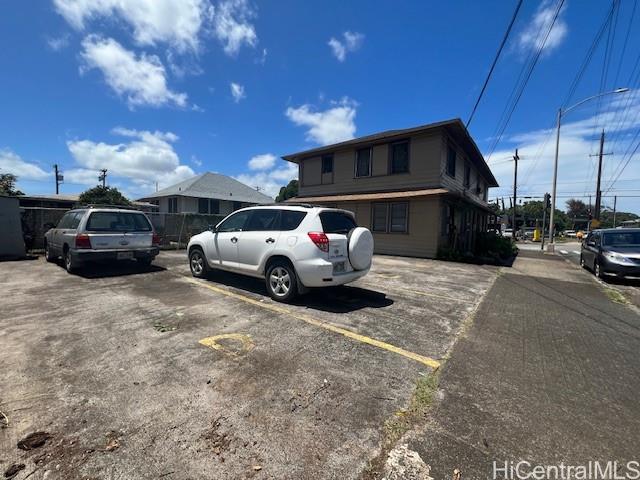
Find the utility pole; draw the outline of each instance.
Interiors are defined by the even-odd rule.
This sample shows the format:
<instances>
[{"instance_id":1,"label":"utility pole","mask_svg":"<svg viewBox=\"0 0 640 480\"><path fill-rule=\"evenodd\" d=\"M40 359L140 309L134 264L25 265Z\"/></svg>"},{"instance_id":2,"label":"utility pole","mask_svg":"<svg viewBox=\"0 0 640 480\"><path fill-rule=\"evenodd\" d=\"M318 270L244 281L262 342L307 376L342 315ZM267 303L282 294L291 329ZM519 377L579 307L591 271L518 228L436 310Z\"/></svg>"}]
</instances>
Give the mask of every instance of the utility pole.
<instances>
[{"instance_id":1,"label":"utility pole","mask_svg":"<svg viewBox=\"0 0 640 480\"><path fill-rule=\"evenodd\" d=\"M601 198L602 194L601 189L601 180L602 172L603 156L609 155L613 154L611 152L607 153L604 153L604 146L605 134L604 129L601 134L600 143L600 147L598 155L599 159L598 164L598 170L596 190L596 195L595 204L593 212L593 218L598 221L600 220L601 206ZM589 155L592 156L597 156L595 155Z\"/></svg>"},{"instance_id":2,"label":"utility pole","mask_svg":"<svg viewBox=\"0 0 640 480\"><path fill-rule=\"evenodd\" d=\"M101 173L98 178L99 181L102 181L102 185L104 189L106 187L106 183L107 169L101 169L100 171Z\"/></svg>"},{"instance_id":3,"label":"utility pole","mask_svg":"<svg viewBox=\"0 0 640 480\"><path fill-rule=\"evenodd\" d=\"M60 194L59 193L59 186L63 181L63 176L60 172L59 174L58 165L54 164L55 181L56 187L56 195Z\"/></svg>"},{"instance_id":4,"label":"utility pole","mask_svg":"<svg viewBox=\"0 0 640 480\"><path fill-rule=\"evenodd\" d=\"M513 157L514 163L514 173L513 196L514 205L513 210L513 239L515 242L516 236L516 232L517 226L516 228L517 206L517 181L518 163L519 157L517 148Z\"/></svg>"},{"instance_id":5,"label":"utility pole","mask_svg":"<svg viewBox=\"0 0 640 480\"><path fill-rule=\"evenodd\" d=\"M616 225L616 212L617 200L617 196L614 196L613 214L613 226L615 229Z\"/></svg>"}]
</instances>

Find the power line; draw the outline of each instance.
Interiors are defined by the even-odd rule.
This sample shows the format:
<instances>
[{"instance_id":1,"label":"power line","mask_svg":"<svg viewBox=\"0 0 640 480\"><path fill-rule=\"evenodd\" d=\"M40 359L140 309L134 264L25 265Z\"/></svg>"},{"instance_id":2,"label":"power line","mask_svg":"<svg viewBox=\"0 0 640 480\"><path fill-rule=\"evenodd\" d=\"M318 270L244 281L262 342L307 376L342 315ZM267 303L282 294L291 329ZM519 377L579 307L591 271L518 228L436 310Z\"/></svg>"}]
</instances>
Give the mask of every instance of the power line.
<instances>
[{"instance_id":1,"label":"power line","mask_svg":"<svg viewBox=\"0 0 640 480\"><path fill-rule=\"evenodd\" d=\"M513 113L515 110L537 63L545 46L551 32L557 20L565 0L558 0L556 11L542 42L536 43L538 47L535 54L526 69L526 73L523 81L518 85L516 85L517 94L502 125L498 127L499 133L496 135L488 156L489 158L499 143L505 130L508 125Z\"/></svg>"},{"instance_id":2,"label":"power line","mask_svg":"<svg viewBox=\"0 0 640 480\"><path fill-rule=\"evenodd\" d=\"M587 69L590 64L594 54L600 43L603 35L613 17L615 4L612 2L611 6L607 12L604 20L600 26L593 39L577 72L572 81L566 96L562 104L562 108L566 108L571 100ZM524 175L524 180L522 185L526 185L531 175L536 168L549 141L555 132L554 127L556 122L555 117L547 129L547 134L545 139L538 150L534 158L534 161Z\"/></svg>"},{"instance_id":3,"label":"power line","mask_svg":"<svg viewBox=\"0 0 640 480\"><path fill-rule=\"evenodd\" d=\"M507 29L504 35L489 71L482 88L476 101L469 118L466 123L466 128L468 128L472 120L485 91L495 67L508 38L522 4L524 0L519 0Z\"/></svg>"}]
</instances>

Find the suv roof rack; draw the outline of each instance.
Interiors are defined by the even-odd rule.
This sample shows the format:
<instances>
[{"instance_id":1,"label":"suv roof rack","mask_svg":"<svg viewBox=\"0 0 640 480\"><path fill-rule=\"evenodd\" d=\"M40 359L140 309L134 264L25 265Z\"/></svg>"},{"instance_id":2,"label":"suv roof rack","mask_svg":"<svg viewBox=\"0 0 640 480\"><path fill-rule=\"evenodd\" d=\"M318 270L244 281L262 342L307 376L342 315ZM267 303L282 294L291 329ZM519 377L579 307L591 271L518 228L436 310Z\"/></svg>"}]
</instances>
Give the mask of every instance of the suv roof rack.
<instances>
[{"instance_id":1,"label":"suv roof rack","mask_svg":"<svg viewBox=\"0 0 640 480\"><path fill-rule=\"evenodd\" d=\"M313 208L318 207L321 205L307 203L287 202L272 202L274 203L269 203L259 204L256 206L277 206L281 207L286 206L294 206L306 208Z\"/></svg>"},{"instance_id":2,"label":"suv roof rack","mask_svg":"<svg viewBox=\"0 0 640 480\"><path fill-rule=\"evenodd\" d=\"M84 204L86 205L81 205L73 208L75 209L79 209L86 208L90 209L95 208L110 208L114 209L135 210L139 210L134 206L123 205L101 204Z\"/></svg>"}]
</instances>

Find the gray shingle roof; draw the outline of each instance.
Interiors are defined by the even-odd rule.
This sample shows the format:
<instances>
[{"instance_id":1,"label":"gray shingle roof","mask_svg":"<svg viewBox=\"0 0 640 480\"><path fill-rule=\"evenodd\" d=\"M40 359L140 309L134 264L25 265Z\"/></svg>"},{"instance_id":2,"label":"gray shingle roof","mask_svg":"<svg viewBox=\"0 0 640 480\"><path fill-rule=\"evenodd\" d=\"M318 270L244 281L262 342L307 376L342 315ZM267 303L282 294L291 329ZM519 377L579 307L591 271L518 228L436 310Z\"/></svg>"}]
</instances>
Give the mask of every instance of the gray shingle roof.
<instances>
[{"instance_id":1,"label":"gray shingle roof","mask_svg":"<svg viewBox=\"0 0 640 480\"><path fill-rule=\"evenodd\" d=\"M242 183L230 177L216 173L206 172L178 183L166 188L145 196L140 200L146 200L160 197L171 196L181 196L216 199L252 203L269 203L273 202L273 198L257 191L253 188Z\"/></svg>"}]
</instances>

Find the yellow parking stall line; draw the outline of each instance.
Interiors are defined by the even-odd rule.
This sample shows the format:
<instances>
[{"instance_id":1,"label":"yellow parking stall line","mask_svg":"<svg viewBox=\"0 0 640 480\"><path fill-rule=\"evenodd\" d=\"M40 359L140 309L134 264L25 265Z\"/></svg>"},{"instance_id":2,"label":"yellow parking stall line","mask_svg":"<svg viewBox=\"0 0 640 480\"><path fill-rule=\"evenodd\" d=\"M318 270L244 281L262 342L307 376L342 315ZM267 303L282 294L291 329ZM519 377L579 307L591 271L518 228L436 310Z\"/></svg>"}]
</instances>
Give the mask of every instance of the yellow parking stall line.
<instances>
[{"instance_id":1,"label":"yellow parking stall line","mask_svg":"<svg viewBox=\"0 0 640 480\"><path fill-rule=\"evenodd\" d=\"M395 346L388 343L371 338L341 327L322 321L316 319L304 314L296 313L280 305L258 301L250 297L193 279L188 279L188 281L198 286L203 287L220 294L281 314L287 315L311 325L316 326L366 344L374 346L397 354L413 360L435 369L439 368L440 364L437 360Z\"/></svg>"}]
</instances>

